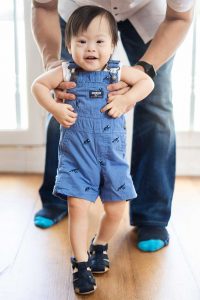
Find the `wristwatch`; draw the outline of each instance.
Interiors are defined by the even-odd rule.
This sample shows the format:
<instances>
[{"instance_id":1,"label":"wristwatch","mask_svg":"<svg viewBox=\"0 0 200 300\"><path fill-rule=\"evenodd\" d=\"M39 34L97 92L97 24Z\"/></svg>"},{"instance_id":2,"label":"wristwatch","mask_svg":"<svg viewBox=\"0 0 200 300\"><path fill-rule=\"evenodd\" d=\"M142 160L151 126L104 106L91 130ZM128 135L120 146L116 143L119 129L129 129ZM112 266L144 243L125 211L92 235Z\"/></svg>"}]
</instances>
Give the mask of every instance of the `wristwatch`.
<instances>
[{"instance_id":1,"label":"wristwatch","mask_svg":"<svg viewBox=\"0 0 200 300\"><path fill-rule=\"evenodd\" d=\"M138 65L139 65L143 67L144 68L144 72L152 78L152 79L157 75L155 70L153 66L153 65L150 64L144 61L139 61L135 64Z\"/></svg>"}]
</instances>

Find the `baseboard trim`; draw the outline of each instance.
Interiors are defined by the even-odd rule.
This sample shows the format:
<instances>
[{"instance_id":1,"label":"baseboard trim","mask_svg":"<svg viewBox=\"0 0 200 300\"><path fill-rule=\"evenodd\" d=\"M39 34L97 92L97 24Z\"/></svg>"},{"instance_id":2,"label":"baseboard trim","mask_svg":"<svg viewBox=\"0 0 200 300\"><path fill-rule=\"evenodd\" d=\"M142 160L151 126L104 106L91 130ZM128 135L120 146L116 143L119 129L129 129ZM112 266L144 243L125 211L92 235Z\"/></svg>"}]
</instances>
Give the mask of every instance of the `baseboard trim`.
<instances>
[{"instance_id":1,"label":"baseboard trim","mask_svg":"<svg viewBox=\"0 0 200 300\"><path fill-rule=\"evenodd\" d=\"M0 164L0 172L6 172L29 173L43 173L44 168L45 154L45 146L18 146L13 147L0 147L0 158L1 156ZM177 148L177 176L200 176L200 148ZM130 149L129 149L127 157L130 161Z\"/></svg>"},{"instance_id":2,"label":"baseboard trim","mask_svg":"<svg viewBox=\"0 0 200 300\"><path fill-rule=\"evenodd\" d=\"M1 145L0 152L0 172L8 172L29 173L43 173L44 168L45 154L45 147L43 146L28 146L2 147Z\"/></svg>"}]
</instances>

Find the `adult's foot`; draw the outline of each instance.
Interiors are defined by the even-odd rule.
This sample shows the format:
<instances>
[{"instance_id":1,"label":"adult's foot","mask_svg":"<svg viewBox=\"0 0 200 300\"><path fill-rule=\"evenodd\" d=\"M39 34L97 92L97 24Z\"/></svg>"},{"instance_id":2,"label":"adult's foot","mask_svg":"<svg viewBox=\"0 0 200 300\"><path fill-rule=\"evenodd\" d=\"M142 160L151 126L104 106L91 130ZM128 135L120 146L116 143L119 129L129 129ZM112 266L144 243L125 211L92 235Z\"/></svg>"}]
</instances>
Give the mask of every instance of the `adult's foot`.
<instances>
[{"instance_id":1,"label":"adult's foot","mask_svg":"<svg viewBox=\"0 0 200 300\"><path fill-rule=\"evenodd\" d=\"M52 206L44 207L35 214L34 219L34 225L38 227L44 229L51 227L56 224L60 221L66 216L67 216L67 208L60 207L54 206L50 205Z\"/></svg>"},{"instance_id":2,"label":"adult's foot","mask_svg":"<svg viewBox=\"0 0 200 300\"><path fill-rule=\"evenodd\" d=\"M168 232L166 228L161 226L141 226L137 228L137 236L138 234L137 240L138 238L137 245L138 249L145 252L154 252L159 250L168 245L169 241L169 236Z\"/></svg>"}]
</instances>

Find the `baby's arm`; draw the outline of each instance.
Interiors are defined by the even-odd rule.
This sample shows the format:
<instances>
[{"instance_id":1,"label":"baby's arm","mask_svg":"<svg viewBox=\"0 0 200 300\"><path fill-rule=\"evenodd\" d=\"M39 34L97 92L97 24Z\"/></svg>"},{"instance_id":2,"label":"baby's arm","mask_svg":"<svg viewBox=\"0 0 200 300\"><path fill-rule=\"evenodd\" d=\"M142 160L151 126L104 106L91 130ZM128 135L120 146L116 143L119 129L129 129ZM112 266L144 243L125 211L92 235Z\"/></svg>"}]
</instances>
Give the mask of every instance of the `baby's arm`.
<instances>
[{"instance_id":1,"label":"baby's arm","mask_svg":"<svg viewBox=\"0 0 200 300\"><path fill-rule=\"evenodd\" d=\"M104 112L108 110L108 114L114 118L120 117L123 114L129 111L137 102L142 100L150 94L154 87L154 83L153 81L148 75L141 71L135 68L127 66L123 66L121 70L121 76L120 80L121 80L125 82L130 86L132 86L127 93L126 93L122 95L114 95L109 97L108 100L108 104L100 111Z\"/></svg>"},{"instance_id":2,"label":"baby's arm","mask_svg":"<svg viewBox=\"0 0 200 300\"><path fill-rule=\"evenodd\" d=\"M32 92L34 96L41 106L43 106L46 110L52 114L59 123L65 127L69 127L75 123L77 116L78 115L72 111L74 110L71 105L63 103L58 103L53 99L52 95L51 90L55 89L63 80L63 76L62 67L60 66L45 73L44 73L37 78L35 80L32 85Z\"/></svg>"}]
</instances>

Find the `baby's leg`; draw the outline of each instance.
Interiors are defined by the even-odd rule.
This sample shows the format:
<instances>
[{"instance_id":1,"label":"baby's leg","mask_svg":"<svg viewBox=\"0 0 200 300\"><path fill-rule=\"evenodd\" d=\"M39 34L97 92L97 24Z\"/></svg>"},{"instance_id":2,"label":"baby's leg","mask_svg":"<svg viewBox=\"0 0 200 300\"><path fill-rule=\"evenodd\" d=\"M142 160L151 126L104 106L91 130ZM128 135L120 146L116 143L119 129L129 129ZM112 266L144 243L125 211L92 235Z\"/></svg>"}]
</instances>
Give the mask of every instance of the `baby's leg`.
<instances>
[{"instance_id":1,"label":"baby's leg","mask_svg":"<svg viewBox=\"0 0 200 300\"><path fill-rule=\"evenodd\" d=\"M68 201L69 221L69 234L73 253L75 257L78 262L86 261L88 260L87 247L88 222L88 218L89 208L91 204L92 203L84 199L75 198L71 197L68 197Z\"/></svg>"},{"instance_id":2,"label":"baby's leg","mask_svg":"<svg viewBox=\"0 0 200 300\"><path fill-rule=\"evenodd\" d=\"M126 201L118 201L114 202L108 202L104 203L104 207L105 213L102 218L101 221L99 230L96 237L92 240L90 247L90 252L91 258L90 256L91 264L91 269L93 273L104 273L108 271L110 266L109 259L107 252L108 248L108 243L115 233L116 232L121 220L122 219L126 203Z\"/></svg>"},{"instance_id":3,"label":"baby's leg","mask_svg":"<svg viewBox=\"0 0 200 300\"><path fill-rule=\"evenodd\" d=\"M116 232L124 213L124 210L126 205L126 201L117 201L113 202L105 202L104 205L104 210L105 212L101 220L99 229L94 241L93 240L93 244L99 244L103 245L107 243L108 243L115 233Z\"/></svg>"},{"instance_id":4,"label":"baby's leg","mask_svg":"<svg viewBox=\"0 0 200 300\"><path fill-rule=\"evenodd\" d=\"M68 197L69 224L69 231L70 239L74 257L71 257L71 261L73 273L73 284L75 292L79 294L89 294L95 291L96 287L96 282L94 277L91 271L90 262L87 251L87 245L88 223L88 215L89 209L91 202L83 199Z\"/></svg>"}]
</instances>

